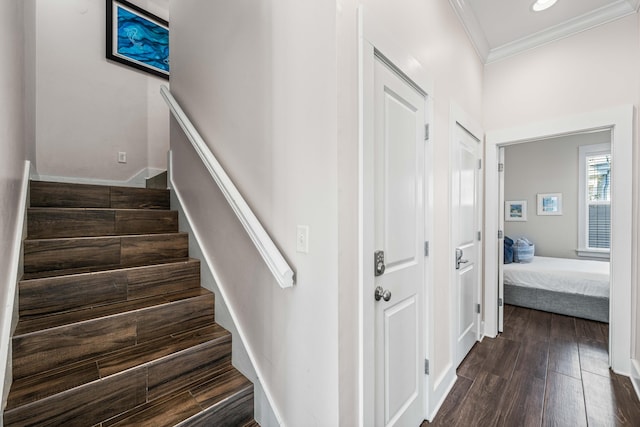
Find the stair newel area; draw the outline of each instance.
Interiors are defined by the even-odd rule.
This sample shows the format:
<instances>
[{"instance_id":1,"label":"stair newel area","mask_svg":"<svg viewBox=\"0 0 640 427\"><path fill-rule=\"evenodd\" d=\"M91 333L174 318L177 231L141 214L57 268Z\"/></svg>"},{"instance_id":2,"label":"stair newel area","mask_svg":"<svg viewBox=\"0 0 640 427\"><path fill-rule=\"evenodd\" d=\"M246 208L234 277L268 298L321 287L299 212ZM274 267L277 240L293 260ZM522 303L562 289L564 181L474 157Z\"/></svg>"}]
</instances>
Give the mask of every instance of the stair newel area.
<instances>
[{"instance_id":1,"label":"stair newel area","mask_svg":"<svg viewBox=\"0 0 640 427\"><path fill-rule=\"evenodd\" d=\"M13 381L3 416L5 426L142 426L253 426L253 384L231 365L231 334L216 323L214 317L214 295L200 285L200 261L188 256L188 234L179 232L177 212L170 210L169 190L55 183L32 181L27 219L27 237L24 243L24 275L19 284L19 321L12 339Z\"/></svg>"}]
</instances>

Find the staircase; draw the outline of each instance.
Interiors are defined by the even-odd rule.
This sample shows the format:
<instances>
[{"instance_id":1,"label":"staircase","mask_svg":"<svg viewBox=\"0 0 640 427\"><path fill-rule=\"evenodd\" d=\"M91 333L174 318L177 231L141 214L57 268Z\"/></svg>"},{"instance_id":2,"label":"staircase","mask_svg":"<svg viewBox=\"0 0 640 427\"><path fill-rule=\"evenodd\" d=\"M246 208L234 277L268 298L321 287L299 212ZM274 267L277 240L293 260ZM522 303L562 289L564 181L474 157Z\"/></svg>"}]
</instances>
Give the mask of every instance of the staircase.
<instances>
[{"instance_id":1,"label":"staircase","mask_svg":"<svg viewBox=\"0 0 640 427\"><path fill-rule=\"evenodd\" d=\"M19 285L19 321L12 340L13 380L4 415L4 426L49 425L84 426L258 426L253 419L253 384L231 365L231 334L214 322L214 295L200 286L200 262L188 257L188 235L178 231L177 211L169 211L169 190L52 183L32 181L30 187L30 207L27 214L27 238L24 243L24 276Z\"/></svg>"}]
</instances>

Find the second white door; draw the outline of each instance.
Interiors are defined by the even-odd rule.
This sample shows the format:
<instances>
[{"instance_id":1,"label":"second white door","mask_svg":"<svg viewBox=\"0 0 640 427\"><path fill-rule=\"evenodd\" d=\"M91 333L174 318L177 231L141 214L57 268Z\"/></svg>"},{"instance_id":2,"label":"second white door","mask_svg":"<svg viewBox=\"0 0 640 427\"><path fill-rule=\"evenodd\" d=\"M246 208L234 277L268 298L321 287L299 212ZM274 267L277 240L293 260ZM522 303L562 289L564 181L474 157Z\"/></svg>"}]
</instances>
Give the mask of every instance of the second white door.
<instances>
[{"instance_id":1,"label":"second white door","mask_svg":"<svg viewBox=\"0 0 640 427\"><path fill-rule=\"evenodd\" d=\"M480 172L481 146L478 140L465 129L456 123L454 139L452 166L452 235L454 246L454 304L456 343L456 366L460 364L478 338L479 311L478 306L478 289L480 265L481 260L479 211L480 195Z\"/></svg>"}]
</instances>

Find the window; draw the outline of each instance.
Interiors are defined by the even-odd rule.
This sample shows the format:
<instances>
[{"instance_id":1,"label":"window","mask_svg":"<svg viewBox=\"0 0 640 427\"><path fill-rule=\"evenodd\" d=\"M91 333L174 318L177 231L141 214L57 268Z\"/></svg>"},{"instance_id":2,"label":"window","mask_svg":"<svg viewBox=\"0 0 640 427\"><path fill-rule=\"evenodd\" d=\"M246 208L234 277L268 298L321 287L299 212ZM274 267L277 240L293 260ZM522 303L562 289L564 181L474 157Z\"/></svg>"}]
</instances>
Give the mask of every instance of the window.
<instances>
[{"instance_id":1,"label":"window","mask_svg":"<svg viewBox=\"0 0 640 427\"><path fill-rule=\"evenodd\" d=\"M590 257L609 257L611 228L611 194L610 189L611 167L611 154L610 143L591 145L579 147L579 186L580 190L579 205L579 230L578 255Z\"/></svg>"}]
</instances>

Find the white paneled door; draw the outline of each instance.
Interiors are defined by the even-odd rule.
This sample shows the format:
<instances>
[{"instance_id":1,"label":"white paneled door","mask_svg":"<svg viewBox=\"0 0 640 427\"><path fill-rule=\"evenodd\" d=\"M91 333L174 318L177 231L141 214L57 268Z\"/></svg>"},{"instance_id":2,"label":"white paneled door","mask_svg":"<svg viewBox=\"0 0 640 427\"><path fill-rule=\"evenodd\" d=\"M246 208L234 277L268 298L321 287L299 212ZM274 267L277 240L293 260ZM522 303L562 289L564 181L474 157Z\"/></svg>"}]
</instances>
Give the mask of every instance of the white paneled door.
<instances>
[{"instance_id":1,"label":"white paneled door","mask_svg":"<svg viewBox=\"0 0 640 427\"><path fill-rule=\"evenodd\" d=\"M480 168L481 148L479 141L460 125L456 123L454 139L452 166L452 234L454 245L454 296L456 323L456 367L464 359L477 339L479 318L478 307L478 289L480 264L479 219Z\"/></svg>"},{"instance_id":2,"label":"white paneled door","mask_svg":"<svg viewBox=\"0 0 640 427\"><path fill-rule=\"evenodd\" d=\"M374 70L374 212L375 276L371 298L375 300L375 426L418 426L424 418L424 275L424 197L425 96L384 62L376 56Z\"/></svg>"}]
</instances>

